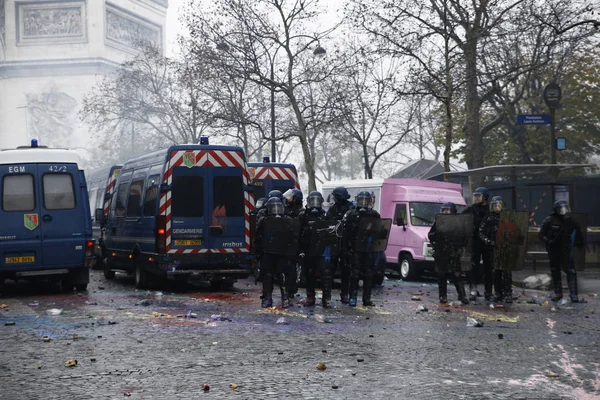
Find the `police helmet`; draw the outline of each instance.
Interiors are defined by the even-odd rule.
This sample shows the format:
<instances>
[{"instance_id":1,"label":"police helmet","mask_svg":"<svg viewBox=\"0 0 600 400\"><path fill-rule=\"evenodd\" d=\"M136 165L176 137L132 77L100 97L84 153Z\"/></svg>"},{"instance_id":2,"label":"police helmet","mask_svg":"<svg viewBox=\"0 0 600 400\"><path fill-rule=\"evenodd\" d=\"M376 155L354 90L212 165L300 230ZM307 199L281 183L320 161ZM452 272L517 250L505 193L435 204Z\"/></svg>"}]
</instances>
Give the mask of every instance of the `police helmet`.
<instances>
[{"instance_id":1,"label":"police helmet","mask_svg":"<svg viewBox=\"0 0 600 400\"><path fill-rule=\"evenodd\" d=\"M259 198L255 203L255 209L258 210L259 210L265 207L266 205L267 199L265 198Z\"/></svg>"},{"instance_id":2,"label":"police helmet","mask_svg":"<svg viewBox=\"0 0 600 400\"><path fill-rule=\"evenodd\" d=\"M456 205L452 202L447 202L443 204L441 208L441 213L444 214L455 214L457 213L457 209Z\"/></svg>"},{"instance_id":3,"label":"police helmet","mask_svg":"<svg viewBox=\"0 0 600 400\"><path fill-rule=\"evenodd\" d=\"M555 213L559 215L565 215L570 212L570 208L568 203L564 200L559 200L554 203L553 208Z\"/></svg>"},{"instance_id":4,"label":"police helmet","mask_svg":"<svg viewBox=\"0 0 600 400\"><path fill-rule=\"evenodd\" d=\"M503 198L500 196L494 196L491 201L490 204L490 211L497 213L500 213L504 208L505 207Z\"/></svg>"},{"instance_id":5,"label":"police helmet","mask_svg":"<svg viewBox=\"0 0 600 400\"><path fill-rule=\"evenodd\" d=\"M367 191L361 191L357 194L356 199L356 204L357 208L364 209L370 209L372 206L371 202L372 198L371 194Z\"/></svg>"},{"instance_id":6,"label":"police helmet","mask_svg":"<svg viewBox=\"0 0 600 400\"><path fill-rule=\"evenodd\" d=\"M303 194L301 190L297 189L292 189L292 190L294 194L293 199L294 203L301 206L302 204L303 198Z\"/></svg>"},{"instance_id":7,"label":"police helmet","mask_svg":"<svg viewBox=\"0 0 600 400\"><path fill-rule=\"evenodd\" d=\"M279 190L272 190L268 193L268 197L269 199L273 197L279 198L281 201L283 198L283 196L281 191Z\"/></svg>"},{"instance_id":8,"label":"police helmet","mask_svg":"<svg viewBox=\"0 0 600 400\"><path fill-rule=\"evenodd\" d=\"M335 202L338 203L342 202L349 199L351 197L346 188L341 186L340 187L336 187L332 192L333 197Z\"/></svg>"},{"instance_id":9,"label":"police helmet","mask_svg":"<svg viewBox=\"0 0 600 400\"><path fill-rule=\"evenodd\" d=\"M282 202L279 198L275 197L272 197L268 199L267 204L267 213L272 216L280 216L284 214L284 207Z\"/></svg>"},{"instance_id":10,"label":"police helmet","mask_svg":"<svg viewBox=\"0 0 600 400\"><path fill-rule=\"evenodd\" d=\"M473 203L478 204L478 203L487 202L489 199L489 192L487 188L483 187L479 187L474 191L473 196Z\"/></svg>"},{"instance_id":11,"label":"police helmet","mask_svg":"<svg viewBox=\"0 0 600 400\"><path fill-rule=\"evenodd\" d=\"M307 198L307 207L312 208L321 208L324 201L324 199L321 193L317 191L312 191Z\"/></svg>"}]
</instances>

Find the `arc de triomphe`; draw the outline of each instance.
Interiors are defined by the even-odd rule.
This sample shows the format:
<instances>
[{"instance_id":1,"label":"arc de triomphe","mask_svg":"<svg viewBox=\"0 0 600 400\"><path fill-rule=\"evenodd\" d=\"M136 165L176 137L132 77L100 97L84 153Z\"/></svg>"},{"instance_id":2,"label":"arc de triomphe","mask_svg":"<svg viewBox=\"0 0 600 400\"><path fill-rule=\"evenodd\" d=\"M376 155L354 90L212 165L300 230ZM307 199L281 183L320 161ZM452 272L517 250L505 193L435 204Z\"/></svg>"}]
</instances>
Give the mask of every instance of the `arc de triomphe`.
<instances>
[{"instance_id":1,"label":"arc de triomphe","mask_svg":"<svg viewBox=\"0 0 600 400\"><path fill-rule=\"evenodd\" d=\"M37 138L41 144L60 147L86 146L91 128L83 125L77 116L83 96L107 74L115 70L118 65L136 53L135 44L142 40L149 41L165 49L165 25L168 0L0 0L0 149L26 145L31 138Z\"/></svg>"}]
</instances>

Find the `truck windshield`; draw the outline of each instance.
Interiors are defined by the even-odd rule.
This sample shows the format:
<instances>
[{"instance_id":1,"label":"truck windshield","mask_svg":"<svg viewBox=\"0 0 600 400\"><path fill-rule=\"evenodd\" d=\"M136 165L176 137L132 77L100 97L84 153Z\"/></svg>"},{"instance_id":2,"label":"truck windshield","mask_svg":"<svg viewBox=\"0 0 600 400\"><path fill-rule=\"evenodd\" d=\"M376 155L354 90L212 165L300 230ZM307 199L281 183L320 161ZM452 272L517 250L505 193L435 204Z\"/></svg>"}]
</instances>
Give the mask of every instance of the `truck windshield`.
<instances>
[{"instance_id":1,"label":"truck windshield","mask_svg":"<svg viewBox=\"0 0 600 400\"><path fill-rule=\"evenodd\" d=\"M440 210L443 203L417 202L410 202L410 211L411 225L416 226L432 226L435 220L436 214L440 213Z\"/></svg>"}]
</instances>

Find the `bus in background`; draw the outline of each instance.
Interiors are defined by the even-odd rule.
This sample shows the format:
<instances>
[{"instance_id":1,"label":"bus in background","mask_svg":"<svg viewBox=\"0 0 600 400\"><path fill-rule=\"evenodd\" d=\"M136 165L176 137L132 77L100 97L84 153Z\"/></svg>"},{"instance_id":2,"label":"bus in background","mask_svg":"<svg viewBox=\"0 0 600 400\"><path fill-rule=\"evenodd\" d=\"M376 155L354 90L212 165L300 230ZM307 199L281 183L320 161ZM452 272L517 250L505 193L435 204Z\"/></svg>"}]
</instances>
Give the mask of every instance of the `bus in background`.
<instances>
[{"instance_id":1,"label":"bus in background","mask_svg":"<svg viewBox=\"0 0 600 400\"><path fill-rule=\"evenodd\" d=\"M30 146L24 146L0 152L0 284L6 279L30 279L47 278L61 283L64 291L85 290L89 282L89 269L93 261L92 253L94 246L87 189L84 171L79 168L79 156L75 151L38 146L37 140L33 139Z\"/></svg>"},{"instance_id":2,"label":"bus in background","mask_svg":"<svg viewBox=\"0 0 600 400\"><path fill-rule=\"evenodd\" d=\"M248 167L253 188L253 193L254 199L266 198L271 190L278 190L283 193L290 189L300 189L300 185L298 180L296 167L292 164L275 163L271 163L269 157L263 157L263 163L248 163Z\"/></svg>"},{"instance_id":3,"label":"bus in background","mask_svg":"<svg viewBox=\"0 0 600 400\"><path fill-rule=\"evenodd\" d=\"M104 226L108 212L109 203L115 189L116 183L122 167L121 165L114 165L110 167L92 171L85 174L88 188L88 194L90 205L90 210L94 210L102 208L104 212L102 220L96 220L96 215L92 216L93 220L92 226L93 230L93 236L96 241L96 245L94 249L94 255L96 259L95 266L98 269L103 269L104 259L105 259Z\"/></svg>"},{"instance_id":4,"label":"bus in background","mask_svg":"<svg viewBox=\"0 0 600 400\"><path fill-rule=\"evenodd\" d=\"M249 176L243 151L240 147L232 146L208 145L208 139L203 137L200 145L178 145L130 159L124 163L116 184L116 190L110 203L105 232L106 254L104 274L107 279L112 279L116 271L124 271L134 275L136 288L154 287L166 278L187 280L193 278L209 281L215 287L232 286L237 279L249 277L252 257L250 253L250 213L253 209L252 189L249 184ZM103 218L103 209L97 209L98 218Z\"/></svg>"}]
</instances>

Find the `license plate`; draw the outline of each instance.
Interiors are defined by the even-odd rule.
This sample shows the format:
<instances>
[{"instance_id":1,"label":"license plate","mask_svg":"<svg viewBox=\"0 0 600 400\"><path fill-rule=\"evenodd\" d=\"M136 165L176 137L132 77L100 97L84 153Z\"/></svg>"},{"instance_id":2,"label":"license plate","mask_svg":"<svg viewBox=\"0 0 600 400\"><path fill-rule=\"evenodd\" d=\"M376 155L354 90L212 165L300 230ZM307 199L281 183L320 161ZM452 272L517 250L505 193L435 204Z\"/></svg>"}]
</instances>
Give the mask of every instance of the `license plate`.
<instances>
[{"instance_id":1,"label":"license plate","mask_svg":"<svg viewBox=\"0 0 600 400\"><path fill-rule=\"evenodd\" d=\"M202 245L202 241L201 239L198 239L194 240L174 240L174 245L177 246L200 246Z\"/></svg>"},{"instance_id":2,"label":"license plate","mask_svg":"<svg viewBox=\"0 0 600 400\"><path fill-rule=\"evenodd\" d=\"M35 261L35 256L23 256L21 257L6 257L5 259L5 263L8 264L30 263L36 262Z\"/></svg>"}]
</instances>

